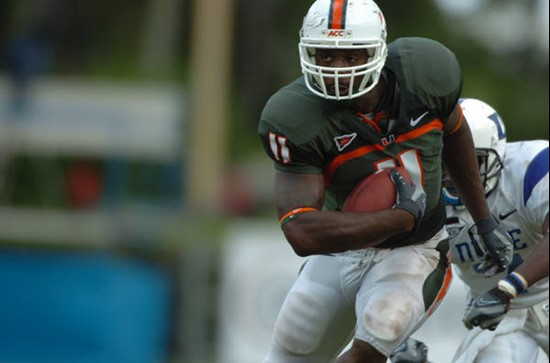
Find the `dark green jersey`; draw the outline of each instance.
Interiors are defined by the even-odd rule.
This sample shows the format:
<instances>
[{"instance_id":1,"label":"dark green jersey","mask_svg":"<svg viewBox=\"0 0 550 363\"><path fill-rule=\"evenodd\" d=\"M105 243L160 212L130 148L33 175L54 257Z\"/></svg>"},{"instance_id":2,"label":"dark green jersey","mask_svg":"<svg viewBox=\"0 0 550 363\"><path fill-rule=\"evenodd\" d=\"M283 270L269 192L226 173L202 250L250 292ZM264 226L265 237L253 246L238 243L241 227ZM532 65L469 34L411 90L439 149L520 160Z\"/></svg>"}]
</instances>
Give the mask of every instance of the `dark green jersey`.
<instances>
[{"instance_id":1,"label":"dark green jersey","mask_svg":"<svg viewBox=\"0 0 550 363\"><path fill-rule=\"evenodd\" d=\"M295 173L320 173L324 175L326 187L325 209L339 210L348 195L356 184L367 176L383 168L402 165L416 181L421 182L427 194L427 208L417 236L418 240L426 239L441 227L444 220L444 210L441 195L441 159L443 128L445 122L457 103L461 90L461 74L459 65L453 53L438 42L421 38L402 38L388 44L388 55L382 75L387 80L389 93L384 96L378 111L375 115L362 115L352 110L350 102L330 101L310 93L301 77L274 94L264 108L259 126L259 132L268 155L275 161L275 167L280 170Z\"/></svg>"}]
</instances>

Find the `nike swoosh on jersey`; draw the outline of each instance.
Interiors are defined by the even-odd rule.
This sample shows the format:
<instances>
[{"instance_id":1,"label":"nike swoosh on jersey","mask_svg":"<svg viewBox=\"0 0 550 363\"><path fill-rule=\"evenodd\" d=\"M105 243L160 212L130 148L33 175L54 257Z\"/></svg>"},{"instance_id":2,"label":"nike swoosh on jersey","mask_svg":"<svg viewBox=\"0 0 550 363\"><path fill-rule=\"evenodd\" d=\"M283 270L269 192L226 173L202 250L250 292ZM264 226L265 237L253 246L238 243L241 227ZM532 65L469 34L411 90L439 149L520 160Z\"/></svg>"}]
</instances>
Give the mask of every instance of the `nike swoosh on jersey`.
<instances>
[{"instance_id":1,"label":"nike swoosh on jersey","mask_svg":"<svg viewBox=\"0 0 550 363\"><path fill-rule=\"evenodd\" d=\"M511 211L506 213L500 213L499 215L499 219L502 220L506 219L508 217L517 211L517 209L515 209Z\"/></svg>"},{"instance_id":2,"label":"nike swoosh on jersey","mask_svg":"<svg viewBox=\"0 0 550 363\"><path fill-rule=\"evenodd\" d=\"M415 118L411 118L410 121L410 126L414 127L415 126L421 121L424 116L426 116L429 112L430 111L426 111L426 112L419 116L420 117Z\"/></svg>"}]
</instances>

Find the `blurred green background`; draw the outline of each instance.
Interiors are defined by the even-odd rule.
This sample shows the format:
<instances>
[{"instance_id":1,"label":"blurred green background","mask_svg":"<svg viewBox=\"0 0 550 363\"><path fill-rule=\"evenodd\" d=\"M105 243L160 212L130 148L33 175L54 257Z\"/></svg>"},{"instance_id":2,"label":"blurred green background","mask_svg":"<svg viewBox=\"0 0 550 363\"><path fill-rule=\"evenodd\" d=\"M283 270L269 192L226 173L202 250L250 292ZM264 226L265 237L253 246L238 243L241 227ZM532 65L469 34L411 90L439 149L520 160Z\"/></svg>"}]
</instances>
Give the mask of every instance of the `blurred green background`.
<instances>
[{"instance_id":1,"label":"blurred green background","mask_svg":"<svg viewBox=\"0 0 550 363\"><path fill-rule=\"evenodd\" d=\"M20 268L35 265L24 259L31 254L51 269L36 268L35 274L46 274L53 289L69 282L55 278L52 269L61 268L57 273L77 276L78 266L64 265L63 255L69 260L99 255L99 260L114 258L135 267L144 263L152 269L147 280L118 265L128 284L141 282L148 296L158 296L157 305L144 306L134 314L154 317L157 325L132 327L151 331L156 337L143 361L207 362L216 360L221 319L217 309L221 299L223 248L236 222L243 230L259 224L277 227L272 200L272 164L265 156L255 130L262 107L272 93L300 75L298 52L298 31L310 1L270 0L4 0L0 6L0 249L6 259L21 258ZM408 1L386 0L378 2L387 20L389 41L404 36L419 36L437 39L455 52L462 66L464 83L463 96L479 98L491 104L505 120L509 140L548 139L548 1L528 0ZM0 360L16 359L26 347L7 346L0 341ZM137 292L120 299L122 306L141 296ZM29 293L40 298L44 292L29 284ZM109 349L105 349L96 361L110 361ZM5 286L21 286L21 280L7 280ZM91 276L104 265L91 263ZM133 344L119 343L120 355ZM106 334L98 323L96 335ZM125 325L121 322L119 335L124 336ZM134 361L129 356L119 361Z\"/></svg>"}]
</instances>

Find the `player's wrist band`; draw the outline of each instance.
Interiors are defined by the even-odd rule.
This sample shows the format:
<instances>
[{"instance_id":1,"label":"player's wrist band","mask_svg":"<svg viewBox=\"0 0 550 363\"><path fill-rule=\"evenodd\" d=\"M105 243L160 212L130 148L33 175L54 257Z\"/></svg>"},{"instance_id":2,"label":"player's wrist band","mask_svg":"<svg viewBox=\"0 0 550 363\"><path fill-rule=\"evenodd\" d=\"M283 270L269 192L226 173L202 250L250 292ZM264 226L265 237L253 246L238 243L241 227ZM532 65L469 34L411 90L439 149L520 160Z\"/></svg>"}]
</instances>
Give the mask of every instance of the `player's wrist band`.
<instances>
[{"instance_id":1,"label":"player's wrist band","mask_svg":"<svg viewBox=\"0 0 550 363\"><path fill-rule=\"evenodd\" d=\"M528 286L527 280L520 274L516 272L512 272L512 273L502 280L498 281L497 285L498 289L508 294L513 298L514 298L519 294L526 290Z\"/></svg>"},{"instance_id":2,"label":"player's wrist band","mask_svg":"<svg viewBox=\"0 0 550 363\"><path fill-rule=\"evenodd\" d=\"M279 219L280 227L283 228L285 224L295 219L300 215L306 212L318 211L318 209L310 207L300 207L302 208L297 208L288 212Z\"/></svg>"}]
</instances>

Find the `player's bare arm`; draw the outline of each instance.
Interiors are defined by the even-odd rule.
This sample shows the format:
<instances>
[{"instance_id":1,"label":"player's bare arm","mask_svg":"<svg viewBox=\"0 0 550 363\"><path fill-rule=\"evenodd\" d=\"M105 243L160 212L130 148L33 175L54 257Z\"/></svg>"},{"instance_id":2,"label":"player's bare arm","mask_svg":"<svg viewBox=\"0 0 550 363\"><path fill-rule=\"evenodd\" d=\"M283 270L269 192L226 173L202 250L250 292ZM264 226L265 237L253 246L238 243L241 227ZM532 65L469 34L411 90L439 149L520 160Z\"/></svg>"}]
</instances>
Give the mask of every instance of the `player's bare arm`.
<instances>
[{"instance_id":1,"label":"player's bare arm","mask_svg":"<svg viewBox=\"0 0 550 363\"><path fill-rule=\"evenodd\" d=\"M277 171L275 182L275 198L279 218L296 209L308 207L318 210L299 214L299 216L283 226L283 232L296 253L301 256L306 256L314 254L333 253L375 246L391 236L401 233L411 231L415 226L415 218L409 213L400 209L391 209L377 212L361 213L330 211L321 211L324 198L324 179L322 174L299 174Z\"/></svg>"},{"instance_id":2,"label":"player's bare arm","mask_svg":"<svg viewBox=\"0 0 550 363\"><path fill-rule=\"evenodd\" d=\"M485 198L483 189L479 175L479 168L476 157L472 136L468 124L465 120L461 120L462 114L458 103L445 123L446 127L444 131L446 135L444 139L443 158L445 167L457 189L465 205L476 223L489 215L489 210Z\"/></svg>"},{"instance_id":3,"label":"player's bare arm","mask_svg":"<svg viewBox=\"0 0 550 363\"><path fill-rule=\"evenodd\" d=\"M514 270L526 279L528 284L530 285L540 280L545 277L549 276L549 217L547 213L542 230L543 238L527 259Z\"/></svg>"}]
</instances>

